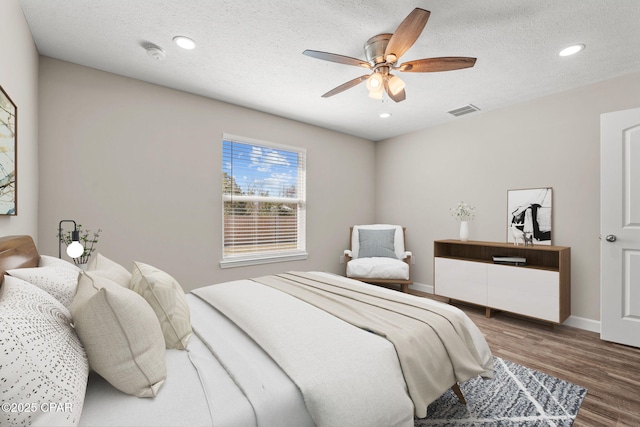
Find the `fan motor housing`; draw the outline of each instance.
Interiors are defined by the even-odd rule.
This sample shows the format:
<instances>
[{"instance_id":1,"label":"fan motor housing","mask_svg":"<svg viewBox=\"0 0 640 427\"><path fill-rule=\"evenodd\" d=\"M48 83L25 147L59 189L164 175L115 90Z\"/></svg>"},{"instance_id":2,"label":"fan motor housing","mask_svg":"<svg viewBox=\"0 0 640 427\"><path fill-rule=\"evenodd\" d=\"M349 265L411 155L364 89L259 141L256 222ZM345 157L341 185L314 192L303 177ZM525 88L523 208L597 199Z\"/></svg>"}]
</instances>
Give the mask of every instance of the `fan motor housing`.
<instances>
[{"instance_id":1,"label":"fan motor housing","mask_svg":"<svg viewBox=\"0 0 640 427\"><path fill-rule=\"evenodd\" d=\"M385 51L388 44L393 34L384 33L386 34L380 34L372 37L364 44L364 48L365 56L368 62L372 65L375 65L386 62L385 55Z\"/></svg>"}]
</instances>

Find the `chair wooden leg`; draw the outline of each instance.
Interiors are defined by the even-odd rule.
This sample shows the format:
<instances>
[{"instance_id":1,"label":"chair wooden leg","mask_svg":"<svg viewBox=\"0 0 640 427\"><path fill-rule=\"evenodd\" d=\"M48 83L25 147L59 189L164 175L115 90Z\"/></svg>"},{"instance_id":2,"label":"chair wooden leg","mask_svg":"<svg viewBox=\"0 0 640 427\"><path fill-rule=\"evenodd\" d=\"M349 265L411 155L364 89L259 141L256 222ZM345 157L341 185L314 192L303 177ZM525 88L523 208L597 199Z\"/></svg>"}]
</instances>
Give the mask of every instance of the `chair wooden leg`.
<instances>
[{"instance_id":1,"label":"chair wooden leg","mask_svg":"<svg viewBox=\"0 0 640 427\"><path fill-rule=\"evenodd\" d=\"M454 392L461 404L462 403L464 406L467 403L461 390L457 382L451 388Z\"/></svg>"}]
</instances>

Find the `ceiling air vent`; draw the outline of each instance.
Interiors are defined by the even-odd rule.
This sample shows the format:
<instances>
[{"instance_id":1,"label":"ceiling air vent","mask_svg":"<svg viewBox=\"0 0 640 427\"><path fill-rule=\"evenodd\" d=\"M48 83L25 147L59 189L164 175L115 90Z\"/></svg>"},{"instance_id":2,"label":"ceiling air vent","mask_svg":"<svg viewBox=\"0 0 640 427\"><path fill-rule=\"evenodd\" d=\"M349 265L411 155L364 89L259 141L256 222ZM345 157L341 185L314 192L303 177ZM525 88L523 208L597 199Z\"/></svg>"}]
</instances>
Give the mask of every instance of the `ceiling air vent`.
<instances>
[{"instance_id":1,"label":"ceiling air vent","mask_svg":"<svg viewBox=\"0 0 640 427\"><path fill-rule=\"evenodd\" d=\"M448 111L448 114L449 113L456 117L471 113L480 110L479 108L471 104L469 104L462 107L452 110Z\"/></svg>"}]
</instances>

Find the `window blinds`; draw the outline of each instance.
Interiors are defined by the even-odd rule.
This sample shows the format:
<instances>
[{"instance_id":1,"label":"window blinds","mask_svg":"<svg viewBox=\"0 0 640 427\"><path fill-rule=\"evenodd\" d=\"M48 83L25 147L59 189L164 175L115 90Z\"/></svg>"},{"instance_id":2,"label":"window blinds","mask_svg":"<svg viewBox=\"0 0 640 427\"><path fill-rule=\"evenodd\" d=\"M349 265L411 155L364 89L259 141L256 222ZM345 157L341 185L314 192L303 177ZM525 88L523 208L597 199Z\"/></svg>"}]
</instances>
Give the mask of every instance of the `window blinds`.
<instances>
[{"instance_id":1,"label":"window blinds","mask_svg":"<svg viewBox=\"0 0 640 427\"><path fill-rule=\"evenodd\" d=\"M306 154L304 150L224 135L223 141L223 207L224 211L223 238L223 260L236 259L260 259L304 253L306 249L305 240L305 178Z\"/></svg>"}]
</instances>

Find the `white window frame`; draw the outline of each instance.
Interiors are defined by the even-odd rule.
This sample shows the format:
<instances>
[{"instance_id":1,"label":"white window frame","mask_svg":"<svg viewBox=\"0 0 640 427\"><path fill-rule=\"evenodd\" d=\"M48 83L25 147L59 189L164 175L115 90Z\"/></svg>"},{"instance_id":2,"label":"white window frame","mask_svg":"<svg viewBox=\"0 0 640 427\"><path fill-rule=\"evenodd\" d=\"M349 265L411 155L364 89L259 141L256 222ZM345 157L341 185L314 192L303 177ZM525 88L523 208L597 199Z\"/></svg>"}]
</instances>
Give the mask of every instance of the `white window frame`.
<instances>
[{"instance_id":1,"label":"white window frame","mask_svg":"<svg viewBox=\"0 0 640 427\"><path fill-rule=\"evenodd\" d=\"M224 133L221 142L222 162L225 162L224 147L225 141L291 152L298 154L298 169L297 198L245 195L226 195L222 190L222 219L221 223L222 235L221 249L222 257L220 264L220 268L227 268L308 259L306 249L306 149L250 138ZM296 203L298 207L297 218L297 249L266 252L251 252L244 255L225 255L225 202L233 201L244 202ZM221 176L221 181L224 185L224 171ZM222 172L225 164L222 164Z\"/></svg>"}]
</instances>

